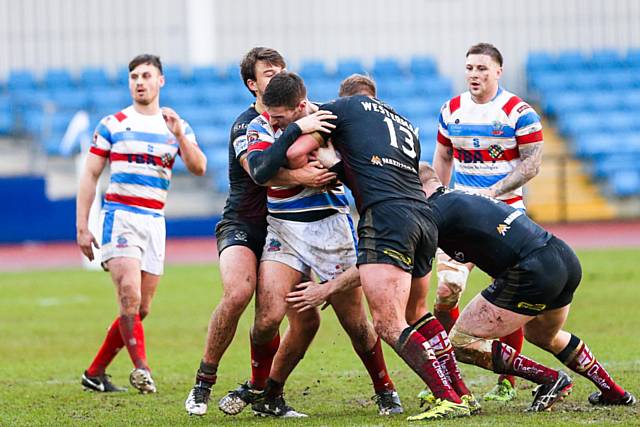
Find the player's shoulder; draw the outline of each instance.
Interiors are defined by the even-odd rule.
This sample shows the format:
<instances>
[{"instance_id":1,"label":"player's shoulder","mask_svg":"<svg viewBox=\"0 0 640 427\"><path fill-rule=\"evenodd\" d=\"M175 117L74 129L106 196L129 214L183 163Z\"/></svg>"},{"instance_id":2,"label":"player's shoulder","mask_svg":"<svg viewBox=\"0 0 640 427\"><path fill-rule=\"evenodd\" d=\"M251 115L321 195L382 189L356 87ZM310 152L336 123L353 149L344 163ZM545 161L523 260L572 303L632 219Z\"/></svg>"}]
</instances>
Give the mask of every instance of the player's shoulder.
<instances>
[{"instance_id":1,"label":"player's shoulder","mask_svg":"<svg viewBox=\"0 0 640 427\"><path fill-rule=\"evenodd\" d=\"M249 125L253 119L259 115L255 108L253 104L245 110L235 119L231 128L231 132L233 139L246 133Z\"/></svg>"},{"instance_id":2,"label":"player's shoulder","mask_svg":"<svg viewBox=\"0 0 640 427\"><path fill-rule=\"evenodd\" d=\"M133 112L133 105L112 113L102 117L99 122L97 126L104 126L110 130L114 130L130 120Z\"/></svg>"},{"instance_id":3,"label":"player's shoulder","mask_svg":"<svg viewBox=\"0 0 640 427\"><path fill-rule=\"evenodd\" d=\"M513 93L501 88L501 91L496 98L497 104L501 106L501 108L508 116L515 115L519 116L531 112L536 113L533 107L519 96Z\"/></svg>"},{"instance_id":4,"label":"player's shoulder","mask_svg":"<svg viewBox=\"0 0 640 427\"><path fill-rule=\"evenodd\" d=\"M471 99L470 93L467 91L452 97L442 104L441 109L441 114L445 115L449 115L454 113L460 109L460 107L466 105Z\"/></svg>"}]
</instances>

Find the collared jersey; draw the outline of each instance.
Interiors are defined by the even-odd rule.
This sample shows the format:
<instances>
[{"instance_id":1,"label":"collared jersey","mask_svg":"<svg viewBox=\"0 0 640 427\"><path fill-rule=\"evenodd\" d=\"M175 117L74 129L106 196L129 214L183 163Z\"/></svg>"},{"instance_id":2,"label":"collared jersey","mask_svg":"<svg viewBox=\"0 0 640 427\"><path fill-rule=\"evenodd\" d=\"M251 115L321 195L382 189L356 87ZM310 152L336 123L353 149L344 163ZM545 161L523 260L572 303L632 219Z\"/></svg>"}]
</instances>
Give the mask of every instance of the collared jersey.
<instances>
[{"instance_id":1,"label":"collared jersey","mask_svg":"<svg viewBox=\"0 0 640 427\"><path fill-rule=\"evenodd\" d=\"M305 213L317 213L321 211L334 211L344 213L349 213L348 201L344 193L343 185L329 191L317 188L310 188L298 185L296 186L287 186L269 187L267 191L267 206L269 214L276 216L281 215L296 214L297 220L306 221ZM271 125L268 113L264 112L250 122L247 132L248 152L267 150L282 133L282 130Z\"/></svg>"},{"instance_id":2,"label":"collared jersey","mask_svg":"<svg viewBox=\"0 0 640 427\"><path fill-rule=\"evenodd\" d=\"M140 213L163 215L167 194L170 184L175 157L179 154L179 145L173 134L169 130L161 113L153 115L144 115L136 112L132 105L115 114L107 116L101 120L95 131L90 152L109 159L111 171L110 182L104 198L106 208L120 208ZM188 124L183 121L186 136L193 144L197 144L194 132Z\"/></svg>"},{"instance_id":3,"label":"collared jersey","mask_svg":"<svg viewBox=\"0 0 640 427\"><path fill-rule=\"evenodd\" d=\"M454 188L472 192L476 192L489 187L506 177L521 162L518 146L525 144L543 141L542 127L539 116L532 107L515 95L499 87L497 95L489 103L479 104L473 101L469 91L453 98L444 104L440 112L437 142L453 149L456 182ZM501 201L523 208L521 187L499 197Z\"/></svg>"}]
</instances>

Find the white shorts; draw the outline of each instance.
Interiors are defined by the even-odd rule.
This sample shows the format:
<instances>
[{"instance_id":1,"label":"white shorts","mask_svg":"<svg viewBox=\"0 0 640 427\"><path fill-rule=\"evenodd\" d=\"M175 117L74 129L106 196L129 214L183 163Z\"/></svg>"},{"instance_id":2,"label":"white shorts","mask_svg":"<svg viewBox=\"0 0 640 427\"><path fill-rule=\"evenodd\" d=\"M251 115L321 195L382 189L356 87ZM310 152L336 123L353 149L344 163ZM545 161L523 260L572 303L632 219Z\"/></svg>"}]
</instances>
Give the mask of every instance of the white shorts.
<instances>
[{"instance_id":1,"label":"white shorts","mask_svg":"<svg viewBox=\"0 0 640 427\"><path fill-rule=\"evenodd\" d=\"M267 235L261 261L275 261L285 264L311 278L311 272L315 273L317 279L321 281L329 281L356 264L356 244L353 224L349 215L338 213L321 220L312 222L288 221L268 216Z\"/></svg>"},{"instance_id":2,"label":"white shorts","mask_svg":"<svg viewBox=\"0 0 640 427\"><path fill-rule=\"evenodd\" d=\"M145 214L141 214L117 209L119 210L102 210L103 235L101 253L103 267L106 271L106 262L112 258L119 257L127 257L139 259L141 263L141 270L156 275L163 275L166 233L164 216Z\"/></svg>"}]
</instances>

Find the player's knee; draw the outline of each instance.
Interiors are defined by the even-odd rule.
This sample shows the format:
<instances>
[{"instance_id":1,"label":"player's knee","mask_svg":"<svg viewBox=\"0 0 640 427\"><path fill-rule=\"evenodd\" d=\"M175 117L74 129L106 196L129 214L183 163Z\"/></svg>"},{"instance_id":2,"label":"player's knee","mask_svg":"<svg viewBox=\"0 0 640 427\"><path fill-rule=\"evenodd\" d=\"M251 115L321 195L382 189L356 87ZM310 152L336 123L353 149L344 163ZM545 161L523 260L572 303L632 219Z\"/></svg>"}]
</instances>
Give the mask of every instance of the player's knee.
<instances>
[{"instance_id":1,"label":"player's knee","mask_svg":"<svg viewBox=\"0 0 640 427\"><path fill-rule=\"evenodd\" d=\"M272 314L266 314L255 318L252 335L255 337L260 338L265 338L275 336L276 331L278 331L282 319Z\"/></svg>"},{"instance_id":2,"label":"player's knee","mask_svg":"<svg viewBox=\"0 0 640 427\"><path fill-rule=\"evenodd\" d=\"M253 295L253 290L243 289L237 288L232 291L224 293L222 299L220 303L226 307L227 312L233 315L241 315L249 303Z\"/></svg>"}]
</instances>

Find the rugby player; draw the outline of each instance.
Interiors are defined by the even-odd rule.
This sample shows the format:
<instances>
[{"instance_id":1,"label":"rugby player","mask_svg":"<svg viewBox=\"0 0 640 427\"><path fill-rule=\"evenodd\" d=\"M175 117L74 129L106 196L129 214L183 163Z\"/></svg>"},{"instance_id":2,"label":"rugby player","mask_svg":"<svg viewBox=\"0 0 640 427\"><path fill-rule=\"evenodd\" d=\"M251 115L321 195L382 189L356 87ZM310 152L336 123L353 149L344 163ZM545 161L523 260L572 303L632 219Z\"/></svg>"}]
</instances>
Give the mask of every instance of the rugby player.
<instances>
[{"instance_id":1,"label":"rugby player","mask_svg":"<svg viewBox=\"0 0 640 427\"><path fill-rule=\"evenodd\" d=\"M126 346L134 366L129 382L142 393L155 393L156 387L147 361L142 320L149 314L151 303L163 271L165 247L165 222L163 212L176 155L180 154L189 172L202 177L206 170L206 158L198 147L192 129L176 112L159 104L160 89L165 83L160 58L154 55L143 54L135 57L129 64L129 88L133 104L121 111L103 118L97 126L77 195L77 242L83 254L90 260L94 259L93 247L101 247L88 227L88 218L98 180L108 161L111 169L110 184L107 190L102 211L102 265L110 274L115 285L119 308L119 314L108 329L106 338L91 364L82 376L81 383L85 388L101 392L115 392L125 390L112 384L105 370L122 347Z\"/></svg>"},{"instance_id":2,"label":"rugby player","mask_svg":"<svg viewBox=\"0 0 640 427\"><path fill-rule=\"evenodd\" d=\"M216 227L216 235L223 295L209 321L204 354L197 371L195 383L185 402L185 408L190 415L206 415L212 388L217 380L217 371L221 358L233 339L240 318L253 296L256 286L258 260L261 256L266 234L266 188L255 184L247 172L247 127L252 120L264 111L262 96L270 79L286 67L285 59L273 48L257 47L250 50L241 60L240 71L243 82L256 99L235 121L231 127L229 145L229 175L230 189L221 220ZM270 370L273 357L279 345L279 335L270 342L260 347L251 344L253 383L255 387L245 387L240 390L246 400L251 400L254 388L262 390ZM314 163L293 171L281 167L276 176L283 182L303 184L309 186L322 186L334 179L335 175Z\"/></svg>"},{"instance_id":3,"label":"rugby player","mask_svg":"<svg viewBox=\"0 0 640 427\"><path fill-rule=\"evenodd\" d=\"M269 226L267 240L260 265L257 294L256 317L252 333L253 341L259 343L270 342L277 334L279 326L287 310L285 295L305 277L315 274L319 280L329 280L355 264L355 247L351 220L348 214L348 205L342 188L334 187L332 191L312 189L299 186L272 186L268 190ZM336 117L319 110L306 99L306 90L300 78L293 73L282 73L271 80L263 97L267 112L252 121L247 134L249 145L249 162L252 178L264 185L276 169L286 164L286 148L302 133L311 132L298 125L307 117L315 116L324 121ZM336 295L331 301L338 318L372 378L380 415L402 413L400 400L386 369L380 342L367 319L360 290L354 289L342 295ZM302 324L308 340L298 338L282 345L276 356L263 398L253 404L253 411L260 415L291 417L305 416L285 404L282 393L285 381L304 354L315 332L310 333L309 319ZM230 415L243 407L242 402L229 400ZM314 309L297 315L318 315ZM321 131L331 130L329 125Z\"/></svg>"},{"instance_id":4,"label":"rugby player","mask_svg":"<svg viewBox=\"0 0 640 427\"><path fill-rule=\"evenodd\" d=\"M445 103L440 113L436 147L433 164L440 180L447 184L451 181L452 171L455 170L455 188L496 198L516 208L525 209L522 186L538 174L542 159L543 135L539 116L533 108L517 96L500 87L499 80L502 74L503 57L495 46L484 42L470 47L466 54L466 79L468 90ZM449 331L459 315L458 304L473 263L462 264L439 250L437 254L438 285L434 314ZM484 396L485 400L508 401L516 396L514 377L501 375L495 387ZM501 339L519 352L522 348L523 331L519 329Z\"/></svg>"}]
</instances>

